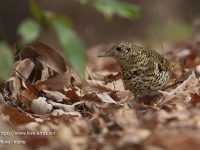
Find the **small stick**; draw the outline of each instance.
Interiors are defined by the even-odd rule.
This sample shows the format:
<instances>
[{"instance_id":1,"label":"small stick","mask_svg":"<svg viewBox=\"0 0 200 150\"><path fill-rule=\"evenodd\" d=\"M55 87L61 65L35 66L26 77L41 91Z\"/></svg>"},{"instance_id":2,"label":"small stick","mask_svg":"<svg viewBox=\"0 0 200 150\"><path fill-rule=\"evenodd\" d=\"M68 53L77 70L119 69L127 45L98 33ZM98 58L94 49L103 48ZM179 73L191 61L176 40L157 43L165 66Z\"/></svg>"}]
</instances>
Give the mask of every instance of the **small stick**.
<instances>
[{"instance_id":1,"label":"small stick","mask_svg":"<svg viewBox=\"0 0 200 150\"><path fill-rule=\"evenodd\" d=\"M163 89L165 92L165 90L175 86L179 84L184 82L184 80L180 80L182 81L177 81L173 84L170 85Z\"/></svg>"}]
</instances>

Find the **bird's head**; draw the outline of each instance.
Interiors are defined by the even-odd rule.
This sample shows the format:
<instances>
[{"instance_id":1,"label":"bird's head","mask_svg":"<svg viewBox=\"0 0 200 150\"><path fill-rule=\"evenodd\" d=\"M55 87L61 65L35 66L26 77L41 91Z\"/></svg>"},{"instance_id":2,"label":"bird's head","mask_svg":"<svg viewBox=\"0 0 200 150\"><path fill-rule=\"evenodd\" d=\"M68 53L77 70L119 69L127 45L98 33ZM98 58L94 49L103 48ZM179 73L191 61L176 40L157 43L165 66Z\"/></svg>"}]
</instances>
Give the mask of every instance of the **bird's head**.
<instances>
[{"instance_id":1,"label":"bird's head","mask_svg":"<svg viewBox=\"0 0 200 150\"><path fill-rule=\"evenodd\" d=\"M131 54L133 50L132 44L128 42L119 42L114 45L107 51L100 52L98 55L98 57L114 57L116 59L125 59L129 54L130 56L130 52Z\"/></svg>"}]
</instances>

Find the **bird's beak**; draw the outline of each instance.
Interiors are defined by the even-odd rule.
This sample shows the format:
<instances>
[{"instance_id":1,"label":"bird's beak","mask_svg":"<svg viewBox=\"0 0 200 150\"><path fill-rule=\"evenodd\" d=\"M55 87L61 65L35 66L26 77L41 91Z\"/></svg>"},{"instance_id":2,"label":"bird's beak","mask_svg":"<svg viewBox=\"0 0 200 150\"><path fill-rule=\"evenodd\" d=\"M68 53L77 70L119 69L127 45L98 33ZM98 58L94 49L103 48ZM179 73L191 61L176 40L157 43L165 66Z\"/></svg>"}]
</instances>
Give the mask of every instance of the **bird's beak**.
<instances>
[{"instance_id":1,"label":"bird's beak","mask_svg":"<svg viewBox=\"0 0 200 150\"><path fill-rule=\"evenodd\" d=\"M100 57L104 57L111 56L111 51L109 49L108 51L104 51L97 54L99 55L96 56Z\"/></svg>"}]
</instances>

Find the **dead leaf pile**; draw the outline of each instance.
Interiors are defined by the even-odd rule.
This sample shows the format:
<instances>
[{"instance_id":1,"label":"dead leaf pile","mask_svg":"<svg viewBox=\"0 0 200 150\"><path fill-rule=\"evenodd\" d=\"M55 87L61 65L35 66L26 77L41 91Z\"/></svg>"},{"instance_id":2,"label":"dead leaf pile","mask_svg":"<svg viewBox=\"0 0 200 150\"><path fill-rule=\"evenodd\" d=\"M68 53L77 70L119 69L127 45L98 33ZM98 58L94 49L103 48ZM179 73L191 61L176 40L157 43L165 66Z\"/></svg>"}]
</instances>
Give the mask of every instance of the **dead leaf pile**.
<instances>
[{"instance_id":1,"label":"dead leaf pile","mask_svg":"<svg viewBox=\"0 0 200 150\"><path fill-rule=\"evenodd\" d=\"M97 59L96 55L100 49L105 50L106 46L99 46L88 51L88 57L87 74L85 79L80 78L76 72L68 66L62 54L42 43L38 42L21 50L16 56L16 60L13 66L13 75L7 79L0 91L0 98L1 102L0 107L1 112L0 119L0 124L1 130L6 132L0 132L3 140L18 140L20 149L62 149L79 150L98 149L107 150L126 149L149 150L192 150L200 147L200 95L199 77L200 79L199 55L200 47L194 42L181 47L175 48L166 55L176 61L176 65L173 76L175 84L165 91L160 91L160 97L155 97L141 98L141 102L136 106L132 107L133 94L125 90L121 77L117 63L109 58L105 61L101 58ZM8 149L9 145L0 145L1 149ZM11 132L14 136L8 136Z\"/></svg>"},{"instance_id":2,"label":"dead leaf pile","mask_svg":"<svg viewBox=\"0 0 200 150\"><path fill-rule=\"evenodd\" d=\"M3 93L2 93L7 105L9 105L20 108L20 109L33 115L42 115L57 116L66 115L79 117L86 116L91 116L91 112L99 112L101 108L108 108L112 107L117 109L123 105L112 99L114 93L110 87L103 86L98 83L94 83L90 80L83 80L67 65L65 60L62 54L55 50L42 43L38 42L34 44L23 49L17 54L18 58L14 65L13 71L13 75L9 79L5 81L5 87Z\"/></svg>"}]
</instances>

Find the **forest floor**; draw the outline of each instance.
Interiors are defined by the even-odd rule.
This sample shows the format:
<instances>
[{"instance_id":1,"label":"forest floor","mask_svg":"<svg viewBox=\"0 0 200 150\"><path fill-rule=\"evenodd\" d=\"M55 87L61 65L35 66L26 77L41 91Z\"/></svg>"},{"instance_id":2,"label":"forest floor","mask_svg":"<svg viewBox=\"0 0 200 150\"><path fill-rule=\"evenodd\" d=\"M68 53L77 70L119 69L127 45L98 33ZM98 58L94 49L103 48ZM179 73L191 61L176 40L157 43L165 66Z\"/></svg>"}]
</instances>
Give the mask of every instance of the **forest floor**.
<instances>
[{"instance_id":1,"label":"forest floor","mask_svg":"<svg viewBox=\"0 0 200 150\"><path fill-rule=\"evenodd\" d=\"M97 58L97 53L108 48L108 45L101 45L87 51L87 75L86 80L81 79L65 62L61 54L44 44L39 42L22 50L20 54L22 57L13 64L13 75L6 80L0 91L0 98L1 102L0 107L1 114L0 115L0 149L19 149L23 150L30 149L52 149L87 150L91 149L114 150L118 149L155 150L194 150L200 148L200 97L199 93L200 61L200 42L192 39L172 47L166 54L165 57L174 62L175 66L170 84L171 86L165 91L160 91L160 97L141 97L141 101L134 107L129 107L133 102L133 94L124 88L120 73L119 66L116 61L110 58Z\"/></svg>"}]
</instances>

